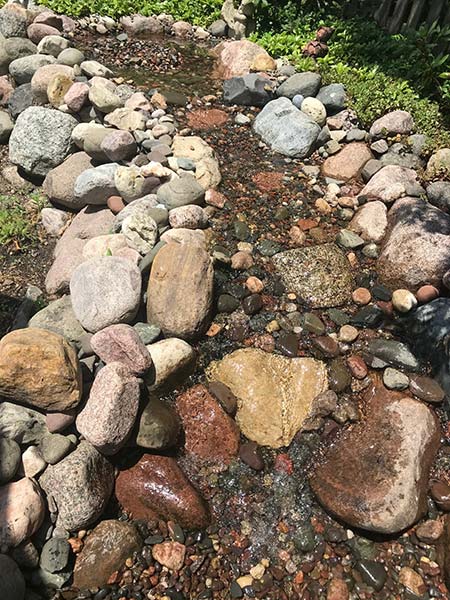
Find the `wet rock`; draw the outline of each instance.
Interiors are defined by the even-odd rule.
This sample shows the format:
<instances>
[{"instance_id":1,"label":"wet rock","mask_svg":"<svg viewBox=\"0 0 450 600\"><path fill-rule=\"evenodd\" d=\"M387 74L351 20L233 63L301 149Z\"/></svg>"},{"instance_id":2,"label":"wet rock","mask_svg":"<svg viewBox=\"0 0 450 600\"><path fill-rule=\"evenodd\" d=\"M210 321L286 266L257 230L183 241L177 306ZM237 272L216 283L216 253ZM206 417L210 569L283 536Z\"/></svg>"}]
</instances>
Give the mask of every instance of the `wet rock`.
<instances>
[{"instance_id":1,"label":"wet rock","mask_svg":"<svg viewBox=\"0 0 450 600\"><path fill-rule=\"evenodd\" d=\"M177 411L181 418L185 434L185 451L201 463L206 463L220 470L226 469L238 451L239 445L239 430L234 421L224 411L203 385L197 385L178 397L176 405Z\"/></svg>"},{"instance_id":2,"label":"wet rock","mask_svg":"<svg viewBox=\"0 0 450 600\"><path fill-rule=\"evenodd\" d=\"M140 393L140 382L124 364L112 362L103 367L97 375L91 388L87 403L79 414L76 421L77 428L83 437L102 453L108 455L116 454L125 443L131 432L138 413Z\"/></svg>"},{"instance_id":3,"label":"wet rock","mask_svg":"<svg viewBox=\"0 0 450 600\"><path fill-rule=\"evenodd\" d=\"M322 172L324 176L345 181L357 177L364 166L373 156L365 143L354 142L347 145L339 152L325 161L322 166Z\"/></svg>"},{"instance_id":4,"label":"wet rock","mask_svg":"<svg viewBox=\"0 0 450 600\"><path fill-rule=\"evenodd\" d=\"M408 376L397 370L389 367L384 370L383 376L383 382L385 386L389 389L396 390L402 390L407 388L409 384L409 380Z\"/></svg>"},{"instance_id":5,"label":"wet rock","mask_svg":"<svg viewBox=\"0 0 450 600\"><path fill-rule=\"evenodd\" d=\"M178 416L171 406L156 396L151 395L147 403L138 420L138 427L136 437L136 443L138 446L152 450L164 450L173 447L177 442L181 428Z\"/></svg>"},{"instance_id":6,"label":"wet rock","mask_svg":"<svg viewBox=\"0 0 450 600\"><path fill-rule=\"evenodd\" d=\"M208 509L204 501L196 490L190 483L173 458L146 454L142 457L137 464L129 469L120 472L116 482L116 495L123 508L137 519L152 520L156 518L176 521L182 528L193 529L201 529L207 526L210 519Z\"/></svg>"},{"instance_id":7,"label":"wet rock","mask_svg":"<svg viewBox=\"0 0 450 600\"><path fill-rule=\"evenodd\" d=\"M431 486L430 491L431 496L434 501L439 509L446 512L450 511L450 487L448 483L444 481L434 481Z\"/></svg>"},{"instance_id":8,"label":"wet rock","mask_svg":"<svg viewBox=\"0 0 450 600\"><path fill-rule=\"evenodd\" d=\"M414 291L425 284L439 285L443 276L450 266L450 216L418 199L412 198L403 198L395 203L388 215L389 229L378 262L378 271L381 281L387 285L397 288L404 288Z\"/></svg>"},{"instance_id":9,"label":"wet rock","mask_svg":"<svg viewBox=\"0 0 450 600\"><path fill-rule=\"evenodd\" d=\"M414 127L414 122L410 113L400 110L396 110L391 112L390 112L375 121L370 128L370 135L374 137L384 137L389 135L398 134L404 135L410 133Z\"/></svg>"},{"instance_id":10,"label":"wet rock","mask_svg":"<svg viewBox=\"0 0 450 600\"><path fill-rule=\"evenodd\" d=\"M277 254L272 260L278 272L285 287L288 291L296 293L299 298L314 308L331 307L342 305L350 300L353 286L353 279L349 262L342 251L335 244L325 244L306 248L298 248Z\"/></svg>"},{"instance_id":11,"label":"wet rock","mask_svg":"<svg viewBox=\"0 0 450 600\"><path fill-rule=\"evenodd\" d=\"M351 526L385 534L397 533L410 526L424 514L427 508L426 497L429 471L439 445L439 427L434 415L424 404L378 387L371 387L368 392L366 400L369 410L364 421L355 425L327 450L323 464L318 467L311 479L311 485L319 500L329 512Z\"/></svg>"},{"instance_id":12,"label":"wet rock","mask_svg":"<svg viewBox=\"0 0 450 600\"><path fill-rule=\"evenodd\" d=\"M132 524L115 520L106 520L97 525L87 539L83 549L77 557L74 569L74 586L80 589L92 589L105 586L111 575L122 567L127 559L142 548L142 539Z\"/></svg>"},{"instance_id":13,"label":"wet rock","mask_svg":"<svg viewBox=\"0 0 450 600\"><path fill-rule=\"evenodd\" d=\"M224 101L229 104L234 104L248 106L263 106L273 99L273 89L270 80L255 73L251 73L240 77L235 77L225 81L223 86L224 96Z\"/></svg>"},{"instance_id":14,"label":"wet rock","mask_svg":"<svg viewBox=\"0 0 450 600\"><path fill-rule=\"evenodd\" d=\"M92 348L99 358L106 364L113 362L118 362L124 365L133 373L140 375L146 372L152 365L152 361L149 352L133 327L123 324L116 324L108 327L100 331L93 335L90 341Z\"/></svg>"},{"instance_id":15,"label":"wet rock","mask_svg":"<svg viewBox=\"0 0 450 600\"><path fill-rule=\"evenodd\" d=\"M416 171L404 167L393 165L388 165L379 170L370 180L362 190L361 195L380 199L385 202L390 203L404 196L419 196L423 191L418 182Z\"/></svg>"},{"instance_id":16,"label":"wet rock","mask_svg":"<svg viewBox=\"0 0 450 600\"><path fill-rule=\"evenodd\" d=\"M272 70L276 70L276 63L264 49L259 45L248 40L240 40L236 41L225 41L216 46L213 50L213 54L218 58L218 70L223 79L227 79L238 76L242 76L250 72L255 61L259 62L257 71Z\"/></svg>"},{"instance_id":17,"label":"wet rock","mask_svg":"<svg viewBox=\"0 0 450 600\"><path fill-rule=\"evenodd\" d=\"M357 568L361 575L365 584L380 592L382 590L387 579L387 574L385 570L383 565L375 561L371 560L366 560L362 559L357 564Z\"/></svg>"},{"instance_id":18,"label":"wet rock","mask_svg":"<svg viewBox=\"0 0 450 600\"><path fill-rule=\"evenodd\" d=\"M19 445L14 440L6 438L0 438L0 485L7 483L13 478L17 471L21 462L21 453Z\"/></svg>"},{"instance_id":19,"label":"wet rock","mask_svg":"<svg viewBox=\"0 0 450 600\"><path fill-rule=\"evenodd\" d=\"M387 217L387 209L384 203L379 201L372 201L364 205L358 209L350 223L349 228L359 234L365 241L378 243L384 238L386 231L388 222Z\"/></svg>"},{"instance_id":20,"label":"wet rock","mask_svg":"<svg viewBox=\"0 0 450 600\"><path fill-rule=\"evenodd\" d=\"M177 244L169 243L160 250L156 256L152 266L147 293L147 317L149 322L157 324L166 336L171 336L189 340L199 337L209 325L212 305L213 281L213 269L209 255L200 247L189 244Z\"/></svg>"},{"instance_id":21,"label":"wet rock","mask_svg":"<svg viewBox=\"0 0 450 600\"><path fill-rule=\"evenodd\" d=\"M24 541L30 538L39 528L44 518L45 510L45 505L38 486L32 479L24 478L17 481L0 487L0 542L2 546L7 548L16 547Z\"/></svg>"},{"instance_id":22,"label":"wet rock","mask_svg":"<svg viewBox=\"0 0 450 600\"><path fill-rule=\"evenodd\" d=\"M9 142L9 158L12 163L21 167L30 174L45 177L50 170L62 163L71 150L71 134L77 122L72 116L51 109L40 107L29 107L18 118ZM41 140L51 140L51 144L43 144Z\"/></svg>"},{"instance_id":23,"label":"wet rock","mask_svg":"<svg viewBox=\"0 0 450 600\"><path fill-rule=\"evenodd\" d=\"M303 112L299 110L286 98L279 98L268 103L258 115L254 121L253 127L255 132L262 137L263 141L275 151L290 157L304 158L312 152L320 131L319 125Z\"/></svg>"},{"instance_id":24,"label":"wet rock","mask_svg":"<svg viewBox=\"0 0 450 600\"><path fill-rule=\"evenodd\" d=\"M133 320L136 314L140 303L141 283L141 275L139 269L129 261L122 257L106 256L108 257L95 258L80 265L74 272L71 278L70 285L72 304L74 312L80 322L85 329L94 333L112 324L129 322Z\"/></svg>"},{"instance_id":25,"label":"wet rock","mask_svg":"<svg viewBox=\"0 0 450 600\"><path fill-rule=\"evenodd\" d=\"M40 329L29 328L12 331L0 340L0 391L1 395L40 409L64 410L77 406L81 397L81 369L75 351L64 338L52 332Z\"/></svg>"},{"instance_id":26,"label":"wet rock","mask_svg":"<svg viewBox=\"0 0 450 600\"><path fill-rule=\"evenodd\" d=\"M207 370L207 376L210 381L219 381L229 387L238 400L238 409L236 419L244 435L259 444L277 448L289 445L295 435L309 414L313 399L328 387L326 371L324 364L311 358L298 358L290 359L272 354L268 354L261 350L250 348L236 351L226 356L223 360L211 363Z\"/></svg>"},{"instance_id":27,"label":"wet rock","mask_svg":"<svg viewBox=\"0 0 450 600\"><path fill-rule=\"evenodd\" d=\"M188 343L183 340L175 338L168 338L147 346L153 361L154 369L147 377L148 384L154 389L165 387L173 387L194 371L196 360L196 353Z\"/></svg>"},{"instance_id":28,"label":"wet rock","mask_svg":"<svg viewBox=\"0 0 450 600\"><path fill-rule=\"evenodd\" d=\"M55 502L58 510L58 525L70 531L77 531L95 522L101 515L111 494L114 483L114 467L93 446L86 441L82 441L74 452L55 465L50 465L40 479L40 484L43 489Z\"/></svg>"},{"instance_id":29,"label":"wet rock","mask_svg":"<svg viewBox=\"0 0 450 600\"><path fill-rule=\"evenodd\" d=\"M417 359L406 344L392 339L387 339L377 338L369 341L368 348L369 353L377 358L390 365L412 371L417 371L420 365Z\"/></svg>"},{"instance_id":30,"label":"wet rock","mask_svg":"<svg viewBox=\"0 0 450 600\"><path fill-rule=\"evenodd\" d=\"M14 560L5 554L0 554L0 596L9 600L24 600L26 587L25 581L21 571Z\"/></svg>"},{"instance_id":31,"label":"wet rock","mask_svg":"<svg viewBox=\"0 0 450 600\"><path fill-rule=\"evenodd\" d=\"M427 591L427 587L424 581L420 575L415 571L409 567L402 567L399 574L399 582L409 591L416 596L420 597Z\"/></svg>"},{"instance_id":32,"label":"wet rock","mask_svg":"<svg viewBox=\"0 0 450 600\"><path fill-rule=\"evenodd\" d=\"M445 399L445 393L444 391L437 381L425 376L413 375L409 379L409 389L416 397L427 402L439 404Z\"/></svg>"},{"instance_id":33,"label":"wet rock","mask_svg":"<svg viewBox=\"0 0 450 600\"><path fill-rule=\"evenodd\" d=\"M153 545L152 552L153 558L163 566L172 571L179 571L183 566L186 553L186 546L176 541L174 542L166 542Z\"/></svg>"}]
</instances>

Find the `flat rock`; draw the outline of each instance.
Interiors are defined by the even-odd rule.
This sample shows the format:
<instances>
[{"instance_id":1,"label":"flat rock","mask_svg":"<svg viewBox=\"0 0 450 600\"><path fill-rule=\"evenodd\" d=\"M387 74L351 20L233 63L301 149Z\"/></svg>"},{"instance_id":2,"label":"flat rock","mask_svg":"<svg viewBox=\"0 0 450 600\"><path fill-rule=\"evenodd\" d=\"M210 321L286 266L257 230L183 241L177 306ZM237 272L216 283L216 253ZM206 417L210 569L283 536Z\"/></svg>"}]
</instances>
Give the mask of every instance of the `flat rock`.
<instances>
[{"instance_id":1,"label":"flat rock","mask_svg":"<svg viewBox=\"0 0 450 600\"><path fill-rule=\"evenodd\" d=\"M364 166L373 156L366 144L361 142L354 142L344 146L344 148L336 154L326 159L322 166L322 174L326 177L344 181L358 177Z\"/></svg>"},{"instance_id":2,"label":"flat rock","mask_svg":"<svg viewBox=\"0 0 450 600\"><path fill-rule=\"evenodd\" d=\"M74 452L55 465L50 465L41 477L39 483L48 496L52 497L58 509L58 524L70 531L77 531L94 523L102 514L112 492L114 484L114 468L101 453L86 441L82 441Z\"/></svg>"},{"instance_id":3,"label":"flat rock","mask_svg":"<svg viewBox=\"0 0 450 600\"><path fill-rule=\"evenodd\" d=\"M372 386L367 395L368 412L366 418L349 429L326 451L323 463L317 467L311 479L313 490L324 507L336 517L353 527L383 534L395 534L411 526L427 512L427 495L429 471L439 446L440 430L436 417L426 405L410 398L405 397L399 392L389 392L381 386Z\"/></svg>"},{"instance_id":4,"label":"flat rock","mask_svg":"<svg viewBox=\"0 0 450 600\"><path fill-rule=\"evenodd\" d=\"M319 125L308 116L293 105L289 99L282 97L268 103L258 115L254 121L253 128L256 133L262 137L263 141L275 151L290 157L302 158L308 156L313 150L321 130Z\"/></svg>"},{"instance_id":5,"label":"flat rock","mask_svg":"<svg viewBox=\"0 0 450 600\"><path fill-rule=\"evenodd\" d=\"M289 445L309 415L314 398L328 388L327 372L323 362L310 358L295 358L291 359L252 348L238 350L226 356L220 361L211 363L207 370L208 381L218 381L228 386L237 399L238 407L236 418L242 432L245 436L261 445L277 448Z\"/></svg>"},{"instance_id":6,"label":"flat rock","mask_svg":"<svg viewBox=\"0 0 450 600\"><path fill-rule=\"evenodd\" d=\"M16 547L24 541L30 538L40 527L44 518L45 512L45 505L38 486L32 479L24 478L17 481L0 487L0 544L8 548ZM10 500L14 498L13 502Z\"/></svg>"},{"instance_id":7,"label":"flat rock","mask_svg":"<svg viewBox=\"0 0 450 600\"><path fill-rule=\"evenodd\" d=\"M84 328L89 331L95 333L112 324L132 322L139 307L142 281L139 269L125 258L114 256L107 256L89 260L76 268L71 277L70 286L72 304L76 317Z\"/></svg>"},{"instance_id":8,"label":"flat rock","mask_svg":"<svg viewBox=\"0 0 450 600\"><path fill-rule=\"evenodd\" d=\"M378 262L377 269L382 282L395 288L404 288L415 291L423 285L429 284L439 286L443 276L450 267L450 216L420 199L407 197L396 202L388 214L388 230Z\"/></svg>"},{"instance_id":9,"label":"flat rock","mask_svg":"<svg viewBox=\"0 0 450 600\"><path fill-rule=\"evenodd\" d=\"M28 328L15 330L6 335L0 342L0 394L6 398L10 398L41 410L66 410L77 406L81 398L82 383L81 378L81 370L77 356L71 345L61 335L42 329Z\"/></svg>"},{"instance_id":10,"label":"flat rock","mask_svg":"<svg viewBox=\"0 0 450 600\"><path fill-rule=\"evenodd\" d=\"M106 520L97 525L87 539L82 550L77 556L74 569L74 586L80 589L91 589L105 586L112 574L124 566L125 560L142 548L142 540L135 527L130 523L113 520Z\"/></svg>"},{"instance_id":11,"label":"flat rock","mask_svg":"<svg viewBox=\"0 0 450 600\"><path fill-rule=\"evenodd\" d=\"M175 337L188 340L197 338L204 333L210 322L212 306L213 286L213 269L211 260L207 252L198 246L190 244L179 244L169 243L162 248L155 257L152 267L147 292L147 314L148 322L157 324L167 337Z\"/></svg>"},{"instance_id":12,"label":"flat rock","mask_svg":"<svg viewBox=\"0 0 450 600\"><path fill-rule=\"evenodd\" d=\"M73 116L54 110L41 107L29 107L19 115L9 141L9 158L12 163L21 167L30 174L45 177L51 169L61 164L68 155L72 147L71 134L77 123ZM42 140L51 140L51 143L44 144Z\"/></svg>"},{"instance_id":13,"label":"flat rock","mask_svg":"<svg viewBox=\"0 0 450 600\"><path fill-rule=\"evenodd\" d=\"M314 308L335 307L350 301L353 287L353 278L350 265L344 253L334 244L325 244L306 248L298 248L277 254L272 259L275 266L287 290L296 293L300 299Z\"/></svg>"},{"instance_id":14,"label":"flat rock","mask_svg":"<svg viewBox=\"0 0 450 600\"><path fill-rule=\"evenodd\" d=\"M183 528L192 529L203 529L209 524L210 518L208 507L203 499L187 478L174 459L169 457L145 454L138 463L129 469L120 472L116 482L115 492L118 500L122 507L136 519L152 520L156 519L173 520Z\"/></svg>"},{"instance_id":15,"label":"flat rock","mask_svg":"<svg viewBox=\"0 0 450 600\"><path fill-rule=\"evenodd\" d=\"M417 174L414 170L395 165L388 165L379 170L375 174L361 191L360 194L366 196L379 199L385 202L390 203L404 196L410 195L415 196L420 195L421 188L418 182Z\"/></svg>"},{"instance_id":16,"label":"flat rock","mask_svg":"<svg viewBox=\"0 0 450 600\"><path fill-rule=\"evenodd\" d=\"M388 223L387 216L387 209L384 203L380 201L373 201L365 204L357 210L348 227L354 231L366 241L378 243L381 242L385 235Z\"/></svg>"},{"instance_id":17,"label":"flat rock","mask_svg":"<svg viewBox=\"0 0 450 600\"><path fill-rule=\"evenodd\" d=\"M100 331L93 335L90 341L91 346L94 351L105 364L112 362L118 362L123 364L133 373L140 375L150 369L153 363L149 352L134 328L125 324L116 324L108 327Z\"/></svg>"},{"instance_id":18,"label":"flat rock","mask_svg":"<svg viewBox=\"0 0 450 600\"><path fill-rule=\"evenodd\" d=\"M140 393L140 381L132 373L127 366L117 362L111 362L101 369L97 375L92 385L87 403L77 417L76 424L78 430L84 438L103 454L109 455L116 454L125 443L131 432L138 413Z\"/></svg>"},{"instance_id":19,"label":"flat rock","mask_svg":"<svg viewBox=\"0 0 450 600\"><path fill-rule=\"evenodd\" d=\"M238 452L239 446L239 429L233 419L228 416L217 401L202 384L191 388L177 398L176 407L182 421L185 435L185 451L200 463L205 463L219 470L226 469Z\"/></svg>"}]
</instances>

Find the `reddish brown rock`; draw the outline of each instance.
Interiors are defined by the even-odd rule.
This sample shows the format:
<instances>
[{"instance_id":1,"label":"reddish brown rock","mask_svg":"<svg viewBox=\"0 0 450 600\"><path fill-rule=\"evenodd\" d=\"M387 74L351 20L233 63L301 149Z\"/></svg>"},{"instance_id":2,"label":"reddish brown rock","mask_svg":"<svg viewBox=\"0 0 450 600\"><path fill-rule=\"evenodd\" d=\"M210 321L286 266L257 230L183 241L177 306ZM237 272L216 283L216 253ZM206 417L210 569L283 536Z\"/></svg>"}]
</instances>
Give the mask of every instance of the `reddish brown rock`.
<instances>
[{"instance_id":1,"label":"reddish brown rock","mask_svg":"<svg viewBox=\"0 0 450 600\"><path fill-rule=\"evenodd\" d=\"M338 153L326 159L322 166L322 173L324 176L339 180L348 180L357 177L364 166L373 156L366 144L362 142L355 142L347 145Z\"/></svg>"},{"instance_id":2,"label":"reddish brown rock","mask_svg":"<svg viewBox=\"0 0 450 600\"><path fill-rule=\"evenodd\" d=\"M208 189L205 193L205 203L211 206L221 209L226 205L227 199L225 195L213 189Z\"/></svg>"},{"instance_id":3,"label":"reddish brown rock","mask_svg":"<svg viewBox=\"0 0 450 600\"><path fill-rule=\"evenodd\" d=\"M153 558L163 566L167 567L170 571L179 571L183 566L186 553L186 546L178 542L164 542L153 546L152 552Z\"/></svg>"},{"instance_id":4,"label":"reddish brown rock","mask_svg":"<svg viewBox=\"0 0 450 600\"><path fill-rule=\"evenodd\" d=\"M334 578L328 583L327 593L327 597L326 595L327 600L348 600L349 596L349 592L348 587L346 583L343 579L338 578Z\"/></svg>"},{"instance_id":5,"label":"reddish brown rock","mask_svg":"<svg viewBox=\"0 0 450 600\"><path fill-rule=\"evenodd\" d=\"M431 486L430 491L431 496L438 508L446 512L450 511L450 486L447 482L443 481L434 481Z\"/></svg>"},{"instance_id":6,"label":"reddish brown rock","mask_svg":"<svg viewBox=\"0 0 450 600\"><path fill-rule=\"evenodd\" d=\"M228 114L222 110L216 109L198 109L188 113L188 126L195 129L205 130L223 126L228 120Z\"/></svg>"},{"instance_id":7,"label":"reddish brown rock","mask_svg":"<svg viewBox=\"0 0 450 600\"><path fill-rule=\"evenodd\" d=\"M359 379L363 379L367 376L368 370L363 358L357 355L353 355L347 358L347 363L349 368L353 376Z\"/></svg>"},{"instance_id":8,"label":"reddish brown rock","mask_svg":"<svg viewBox=\"0 0 450 600\"><path fill-rule=\"evenodd\" d=\"M6 106L11 95L14 89L12 85L8 76L6 75L0 77L0 106Z\"/></svg>"},{"instance_id":9,"label":"reddish brown rock","mask_svg":"<svg viewBox=\"0 0 450 600\"><path fill-rule=\"evenodd\" d=\"M142 375L151 367L153 363L149 352L134 328L129 325L123 324L114 324L94 334L91 339L91 346L93 350L105 364L113 362L118 362L128 367L133 374Z\"/></svg>"},{"instance_id":10,"label":"reddish brown rock","mask_svg":"<svg viewBox=\"0 0 450 600\"><path fill-rule=\"evenodd\" d=\"M239 446L239 430L233 419L226 414L219 404L203 385L197 385L178 397L176 406L182 421L185 433L185 445L186 451L202 463L210 464L220 470L227 467L238 452Z\"/></svg>"},{"instance_id":11,"label":"reddish brown rock","mask_svg":"<svg viewBox=\"0 0 450 600\"><path fill-rule=\"evenodd\" d=\"M132 556L133 552L139 551L142 546L142 540L135 528L132 524L115 520L106 520L97 525L87 539L82 551L77 557L74 570L74 586L80 589L85 589L101 587L107 584L109 577L117 570L124 566L126 559Z\"/></svg>"},{"instance_id":12,"label":"reddish brown rock","mask_svg":"<svg viewBox=\"0 0 450 600\"><path fill-rule=\"evenodd\" d=\"M445 397L445 393L444 391L437 381L425 376L411 375L410 379L409 388L414 395L422 400L432 403L441 403Z\"/></svg>"},{"instance_id":13,"label":"reddish brown rock","mask_svg":"<svg viewBox=\"0 0 450 600\"><path fill-rule=\"evenodd\" d=\"M260 191L265 192L276 191L282 187L284 174L283 173L273 172L260 172L253 176L252 180Z\"/></svg>"},{"instance_id":14,"label":"reddish brown rock","mask_svg":"<svg viewBox=\"0 0 450 600\"><path fill-rule=\"evenodd\" d=\"M427 520L418 526L415 532L418 539L428 544L432 544L436 542L442 535L444 531L444 525L443 521L439 520Z\"/></svg>"},{"instance_id":15,"label":"reddish brown rock","mask_svg":"<svg viewBox=\"0 0 450 600\"><path fill-rule=\"evenodd\" d=\"M429 472L439 446L440 436L439 424L433 412L424 404L410 398L402 397L401 393L389 392L378 382L368 390L365 400L367 411L365 419L346 431L327 451L323 462L316 470L311 479L311 485L320 502L333 515L351 526L384 534L397 533L409 527L426 513Z\"/></svg>"},{"instance_id":16,"label":"reddish brown rock","mask_svg":"<svg viewBox=\"0 0 450 600\"><path fill-rule=\"evenodd\" d=\"M107 205L110 210L115 214L118 214L124 207L125 209L125 204L120 196L110 196L107 201Z\"/></svg>"},{"instance_id":17,"label":"reddish brown rock","mask_svg":"<svg viewBox=\"0 0 450 600\"><path fill-rule=\"evenodd\" d=\"M439 297L439 290L435 287L431 285L424 285L418 289L416 293L416 297L419 303L422 304L430 302L435 299Z\"/></svg>"},{"instance_id":18,"label":"reddish brown rock","mask_svg":"<svg viewBox=\"0 0 450 600\"><path fill-rule=\"evenodd\" d=\"M206 527L210 521L209 511L205 502L197 491L188 480L174 459L170 457L151 455L145 454L135 466L119 473L116 483L116 496L123 508L137 519L152 520L156 519L173 520L183 527L189 529L201 529Z\"/></svg>"}]
</instances>

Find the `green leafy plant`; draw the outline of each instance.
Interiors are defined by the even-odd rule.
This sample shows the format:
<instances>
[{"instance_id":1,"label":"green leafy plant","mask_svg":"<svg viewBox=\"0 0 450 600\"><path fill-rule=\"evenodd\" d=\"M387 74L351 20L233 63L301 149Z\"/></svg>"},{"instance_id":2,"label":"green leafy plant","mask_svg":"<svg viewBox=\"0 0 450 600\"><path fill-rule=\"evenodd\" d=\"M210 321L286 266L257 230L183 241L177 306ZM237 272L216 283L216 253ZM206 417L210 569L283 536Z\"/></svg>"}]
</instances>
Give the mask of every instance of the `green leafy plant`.
<instances>
[{"instance_id":1,"label":"green leafy plant","mask_svg":"<svg viewBox=\"0 0 450 600\"><path fill-rule=\"evenodd\" d=\"M39 233L38 226L40 210L45 206L46 202L42 196L36 194L32 194L29 199L13 196L0 195L0 245L14 245L18 251L25 246L37 242Z\"/></svg>"}]
</instances>

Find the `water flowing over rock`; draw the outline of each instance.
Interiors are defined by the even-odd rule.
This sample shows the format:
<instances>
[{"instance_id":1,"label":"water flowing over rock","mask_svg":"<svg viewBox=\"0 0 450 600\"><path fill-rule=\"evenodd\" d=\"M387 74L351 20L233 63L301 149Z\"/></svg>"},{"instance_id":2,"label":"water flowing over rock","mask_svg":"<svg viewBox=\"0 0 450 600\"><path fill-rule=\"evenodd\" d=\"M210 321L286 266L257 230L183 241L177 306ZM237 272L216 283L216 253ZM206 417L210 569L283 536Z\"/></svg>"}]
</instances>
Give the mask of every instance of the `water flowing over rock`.
<instances>
[{"instance_id":1,"label":"water flowing over rock","mask_svg":"<svg viewBox=\"0 0 450 600\"><path fill-rule=\"evenodd\" d=\"M292 104L290 100L282 97L268 103L255 119L253 127L255 132L262 137L263 141L275 151L290 157L302 158L308 156L313 150L321 130L318 124Z\"/></svg>"},{"instance_id":2,"label":"water flowing over rock","mask_svg":"<svg viewBox=\"0 0 450 600\"><path fill-rule=\"evenodd\" d=\"M350 265L342 250L334 244L324 244L305 248L298 248L277 254L272 260L287 290L296 293L300 299L314 308L321 307L333 307L342 305L350 300L353 287L353 278Z\"/></svg>"},{"instance_id":3,"label":"water flowing over rock","mask_svg":"<svg viewBox=\"0 0 450 600\"><path fill-rule=\"evenodd\" d=\"M445 213L431 206L422 200L414 198L404 198L396 202L388 214L388 230L378 263L378 272L382 281L387 284L397 288L405 288L415 291L424 284L440 285L443 276L450 267L450 217Z\"/></svg>"},{"instance_id":4,"label":"water flowing over rock","mask_svg":"<svg viewBox=\"0 0 450 600\"><path fill-rule=\"evenodd\" d=\"M173 458L146 454L140 460L134 467L120 472L116 482L116 495L120 503L126 511L131 513L134 518L148 520L159 518L167 520L173 520L181 526L190 529L203 528L208 525L210 518L207 506L201 496L190 483L176 462Z\"/></svg>"},{"instance_id":5,"label":"water flowing over rock","mask_svg":"<svg viewBox=\"0 0 450 600\"><path fill-rule=\"evenodd\" d=\"M166 335L188 340L197 338L208 328L212 305L213 281L213 269L209 255L202 248L189 244L179 244L169 243L158 252L153 263L147 293L147 316L149 322L157 324Z\"/></svg>"},{"instance_id":6,"label":"water flowing over rock","mask_svg":"<svg viewBox=\"0 0 450 600\"><path fill-rule=\"evenodd\" d=\"M428 474L439 445L439 426L436 418L430 409L421 402L405 397L399 392L387 392L384 387L372 386L368 394L369 409L366 419L350 428L337 442L326 451L323 464L319 466L311 479L312 488L326 509L350 526L384 534L394 534L408 528L427 512Z\"/></svg>"},{"instance_id":7,"label":"water flowing over rock","mask_svg":"<svg viewBox=\"0 0 450 600\"><path fill-rule=\"evenodd\" d=\"M70 345L62 336L43 329L28 328L13 331L6 335L0 342L0 394L7 397L37 408L55 410L66 410L77 406L81 398L82 383L81 378L81 370L76 353Z\"/></svg>"},{"instance_id":8,"label":"water flowing over rock","mask_svg":"<svg viewBox=\"0 0 450 600\"><path fill-rule=\"evenodd\" d=\"M39 483L48 496L52 497L58 509L58 524L70 531L75 531L88 526L95 522L101 515L112 492L114 484L114 467L93 446L86 441L82 441L74 452L70 454L60 462L48 467L40 479Z\"/></svg>"},{"instance_id":9,"label":"water flowing over rock","mask_svg":"<svg viewBox=\"0 0 450 600\"><path fill-rule=\"evenodd\" d=\"M207 370L207 376L210 381L219 381L229 387L238 400L238 408L236 419L244 435L259 444L277 448L289 445L295 435L299 431L310 412L314 398L328 388L326 368L323 362L310 358L296 358L290 359L251 348L235 351L220 361L211 363Z\"/></svg>"}]
</instances>

